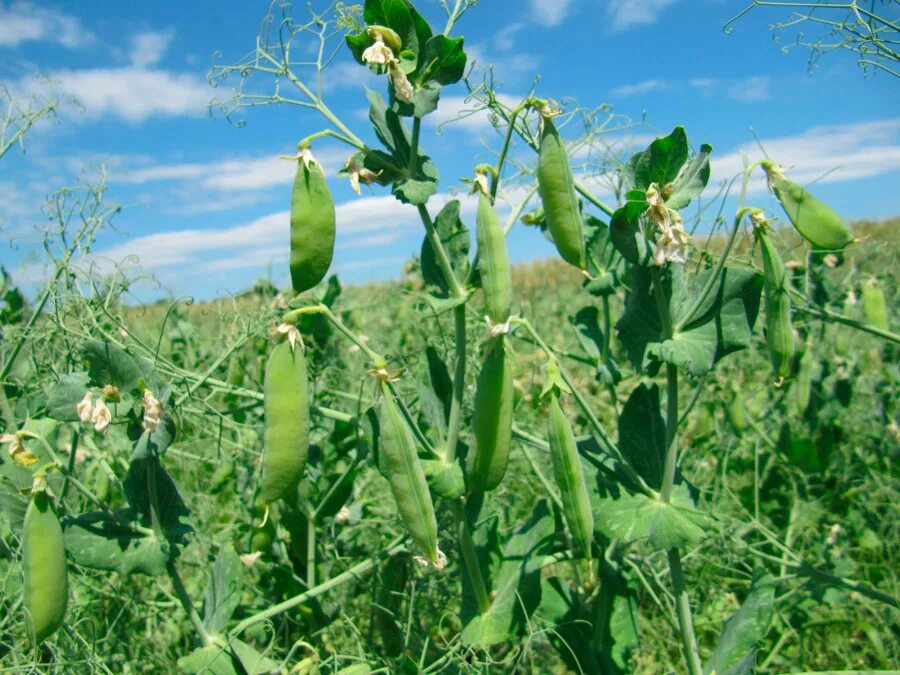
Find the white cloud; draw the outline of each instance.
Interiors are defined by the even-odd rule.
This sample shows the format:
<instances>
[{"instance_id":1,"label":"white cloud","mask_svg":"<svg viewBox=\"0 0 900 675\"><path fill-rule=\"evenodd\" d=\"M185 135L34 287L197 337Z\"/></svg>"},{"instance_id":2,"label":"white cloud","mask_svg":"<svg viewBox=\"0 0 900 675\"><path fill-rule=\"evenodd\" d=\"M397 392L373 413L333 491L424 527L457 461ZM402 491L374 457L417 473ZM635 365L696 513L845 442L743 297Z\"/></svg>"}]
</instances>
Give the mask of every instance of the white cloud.
<instances>
[{"instance_id":1,"label":"white cloud","mask_svg":"<svg viewBox=\"0 0 900 675\"><path fill-rule=\"evenodd\" d=\"M799 135L777 137L759 140L770 158L783 164L790 178L802 185L812 183L825 184L875 176L900 169L900 118L845 124L814 127ZM729 180L742 172L744 155L751 162L763 158L762 152L754 141L746 144L736 150L719 157L713 155L711 164L713 176L710 183ZM750 193L760 193L767 190L762 172L757 171L749 186Z\"/></svg>"},{"instance_id":2,"label":"white cloud","mask_svg":"<svg viewBox=\"0 0 900 675\"><path fill-rule=\"evenodd\" d=\"M31 2L15 2L9 5L0 5L0 47L15 47L25 42L42 40L59 44L71 48L76 48L90 43L96 38L83 27L77 18Z\"/></svg>"},{"instance_id":3,"label":"white cloud","mask_svg":"<svg viewBox=\"0 0 900 675\"><path fill-rule=\"evenodd\" d=\"M728 89L728 94L732 99L743 102L756 102L768 100L772 98L770 90L771 78L760 76L752 76L734 83Z\"/></svg>"},{"instance_id":4,"label":"white cloud","mask_svg":"<svg viewBox=\"0 0 900 675\"><path fill-rule=\"evenodd\" d=\"M564 21L573 5L572 0L530 0L530 4L533 17L540 24L551 27L559 25Z\"/></svg>"},{"instance_id":5,"label":"white cloud","mask_svg":"<svg viewBox=\"0 0 900 675\"><path fill-rule=\"evenodd\" d=\"M173 28L162 31L150 31L138 34L134 37L132 51L130 56L131 66L140 69L157 64L165 54L175 34Z\"/></svg>"},{"instance_id":6,"label":"white cloud","mask_svg":"<svg viewBox=\"0 0 900 675\"><path fill-rule=\"evenodd\" d=\"M514 83L524 80L530 80L534 78L539 64L538 60L533 54L521 52L519 53L507 51L501 55L497 55L485 50L484 45L474 44L466 47L467 57L467 69L475 65L476 68L486 71L492 69L495 80L495 84Z\"/></svg>"},{"instance_id":7,"label":"white cloud","mask_svg":"<svg viewBox=\"0 0 900 675\"><path fill-rule=\"evenodd\" d=\"M442 98L439 108L425 119L427 125L436 126L450 123L443 128L457 129L470 133L482 133L491 129L490 116L488 109L477 110L474 102L467 102L465 96L448 96ZM497 99L502 103L510 107L515 107L520 103L520 99L510 95L498 94Z\"/></svg>"},{"instance_id":8,"label":"white cloud","mask_svg":"<svg viewBox=\"0 0 900 675\"><path fill-rule=\"evenodd\" d=\"M660 80L652 79L632 84L618 87L612 90L611 95L618 97L626 97L643 95L651 92L670 88L669 84Z\"/></svg>"},{"instance_id":9,"label":"white cloud","mask_svg":"<svg viewBox=\"0 0 900 675\"><path fill-rule=\"evenodd\" d=\"M515 44L514 38L516 34L522 30L526 24L521 22L514 22L500 29L494 36L494 45L498 50L505 51L511 50Z\"/></svg>"},{"instance_id":10,"label":"white cloud","mask_svg":"<svg viewBox=\"0 0 900 675\"><path fill-rule=\"evenodd\" d=\"M623 31L638 25L652 24L659 20L662 10L679 0L607 0L607 15L609 19L609 29L614 32Z\"/></svg>"}]
</instances>

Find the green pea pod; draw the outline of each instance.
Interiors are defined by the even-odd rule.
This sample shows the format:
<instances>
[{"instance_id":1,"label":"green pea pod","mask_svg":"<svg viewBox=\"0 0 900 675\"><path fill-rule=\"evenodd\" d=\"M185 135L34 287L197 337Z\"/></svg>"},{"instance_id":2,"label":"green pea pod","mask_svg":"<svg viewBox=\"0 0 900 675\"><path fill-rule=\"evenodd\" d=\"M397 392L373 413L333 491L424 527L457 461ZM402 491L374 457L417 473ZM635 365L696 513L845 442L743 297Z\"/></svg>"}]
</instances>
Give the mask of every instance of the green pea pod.
<instances>
[{"instance_id":1,"label":"green pea pod","mask_svg":"<svg viewBox=\"0 0 900 675\"><path fill-rule=\"evenodd\" d=\"M594 526L593 518L588 491L572 427L561 407L555 390L551 396L548 429L549 444L555 479L559 488L563 504L563 512L573 540L585 557L590 560Z\"/></svg>"},{"instance_id":2,"label":"green pea pod","mask_svg":"<svg viewBox=\"0 0 900 675\"><path fill-rule=\"evenodd\" d=\"M762 165L767 174L770 186L789 219L800 234L817 248L832 250L844 248L853 241L853 236L847 224L833 209L803 188L785 177L773 163L765 161Z\"/></svg>"},{"instance_id":3,"label":"green pea pod","mask_svg":"<svg viewBox=\"0 0 900 675\"><path fill-rule=\"evenodd\" d=\"M725 407L726 417L731 428L737 435L741 435L747 428L747 412L741 392L734 386L731 398Z\"/></svg>"},{"instance_id":4,"label":"green pea pod","mask_svg":"<svg viewBox=\"0 0 900 675\"><path fill-rule=\"evenodd\" d=\"M335 237L335 207L323 172L319 164L314 160L303 157L299 161L292 194L291 207L291 235L290 268L294 293L300 293L314 287L325 277L332 262Z\"/></svg>"},{"instance_id":5,"label":"green pea pod","mask_svg":"<svg viewBox=\"0 0 900 675\"><path fill-rule=\"evenodd\" d=\"M470 490L488 491L498 486L506 472L511 442L513 407L513 397L512 369L504 336L499 336L488 344L486 356L477 380L474 407L473 427L476 441L474 451L469 453L467 472Z\"/></svg>"},{"instance_id":6,"label":"green pea pod","mask_svg":"<svg viewBox=\"0 0 900 675\"><path fill-rule=\"evenodd\" d=\"M547 225L555 245L562 259L580 269L586 269L585 248L582 218L576 194L574 181L565 146L550 117L544 117L540 142L537 172L538 190L542 202Z\"/></svg>"},{"instance_id":7,"label":"green pea pod","mask_svg":"<svg viewBox=\"0 0 900 675\"><path fill-rule=\"evenodd\" d=\"M506 240L503 227L488 197L480 192L476 218L476 235L478 247L478 257L487 313L493 323L502 324L508 320L511 309L511 273Z\"/></svg>"},{"instance_id":8,"label":"green pea pod","mask_svg":"<svg viewBox=\"0 0 900 675\"><path fill-rule=\"evenodd\" d=\"M262 469L261 494L266 503L271 503L283 497L296 488L303 477L309 449L309 409L307 368L304 354L299 346L292 350L290 344L285 341L275 346L267 363L264 381L264 408L265 414L264 451Z\"/></svg>"},{"instance_id":9,"label":"green pea pod","mask_svg":"<svg viewBox=\"0 0 900 675\"><path fill-rule=\"evenodd\" d=\"M433 504L422 465L418 457L412 432L399 410L387 383L382 381L382 399L379 422L382 438L381 449L388 472L391 489L400 515L414 542L421 550L429 562L436 565L441 564L437 546L437 526Z\"/></svg>"},{"instance_id":10,"label":"green pea pod","mask_svg":"<svg viewBox=\"0 0 900 675\"><path fill-rule=\"evenodd\" d=\"M867 322L879 329L888 330L887 306L884 293L875 280L873 278L863 286L862 295L862 299L864 314Z\"/></svg>"},{"instance_id":11,"label":"green pea pod","mask_svg":"<svg viewBox=\"0 0 900 675\"><path fill-rule=\"evenodd\" d=\"M405 635L402 629L400 610L405 592L408 576L408 556L404 554L398 554L388 559L382 571L381 578L381 584L378 591L374 610L373 622L382 642L386 655L390 657L396 657L402 652L405 644Z\"/></svg>"},{"instance_id":12,"label":"green pea pod","mask_svg":"<svg viewBox=\"0 0 900 675\"><path fill-rule=\"evenodd\" d=\"M35 493L26 511L22 533L24 580L24 601L27 634L33 646L39 644L55 632L62 624L66 610L68 590L64 542L61 526L46 492L40 491Z\"/></svg>"},{"instance_id":13,"label":"green pea pod","mask_svg":"<svg viewBox=\"0 0 900 675\"><path fill-rule=\"evenodd\" d=\"M794 339L791 318L791 306L788 288L788 278L785 266L776 248L763 230L757 230L757 237L760 245L764 269L764 287L766 326L766 339L771 360L776 378L783 379L790 375L792 358L794 353Z\"/></svg>"}]
</instances>

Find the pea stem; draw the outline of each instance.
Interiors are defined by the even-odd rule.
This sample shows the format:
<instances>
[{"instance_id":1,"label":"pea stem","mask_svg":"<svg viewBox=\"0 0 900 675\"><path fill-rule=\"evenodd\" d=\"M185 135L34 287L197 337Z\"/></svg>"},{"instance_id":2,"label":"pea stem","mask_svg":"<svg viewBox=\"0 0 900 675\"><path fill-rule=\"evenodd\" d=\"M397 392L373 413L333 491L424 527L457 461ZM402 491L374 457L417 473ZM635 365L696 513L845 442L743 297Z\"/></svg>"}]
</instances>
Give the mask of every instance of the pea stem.
<instances>
[{"instance_id":1,"label":"pea stem","mask_svg":"<svg viewBox=\"0 0 900 675\"><path fill-rule=\"evenodd\" d=\"M174 560L169 560L166 565L167 573L171 581L177 597L183 608L187 614L203 646L211 645L211 639L202 621L194 607L178 571Z\"/></svg>"},{"instance_id":2,"label":"pea stem","mask_svg":"<svg viewBox=\"0 0 900 675\"><path fill-rule=\"evenodd\" d=\"M474 544L461 500L454 502L454 511L456 516L459 541L464 563L464 569L472 585L479 611L482 615L489 611L491 604L484 582L478 562Z\"/></svg>"},{"instance_id":3,"label":"pea stem","mask_svg":"<svg viewBox=\"0 0 900 675\"><path fill-rule=\"evenodd\" d=\"M466 339L466 318L465 305L458 305L454 310L455 357L456 361L454 373L452 396L448 422L447 445L444 456L447 463L455 460L461 423L461 413L465 389L466 355L467 348Z\"/></svg>"}]
</instances>

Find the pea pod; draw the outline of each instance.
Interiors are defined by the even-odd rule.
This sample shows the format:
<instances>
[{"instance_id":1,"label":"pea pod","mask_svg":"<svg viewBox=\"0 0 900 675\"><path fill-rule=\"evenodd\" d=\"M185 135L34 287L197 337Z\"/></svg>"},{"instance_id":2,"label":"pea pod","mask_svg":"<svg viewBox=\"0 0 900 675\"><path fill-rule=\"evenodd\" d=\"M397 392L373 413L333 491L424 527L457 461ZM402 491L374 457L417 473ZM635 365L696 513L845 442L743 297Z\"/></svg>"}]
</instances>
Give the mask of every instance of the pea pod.
<instances>
[{"instance_id":1,"label":"pea pod","mask_svg":"<svg viewBox=\"0 0 900 675\"><path fill-rule=\"evenodd\" d=\"M788 288L788 278L785 266L777 250L763 229L757 229L757 238L760 244L764 268L764 287L766 326L766 339L771 361L777 378L782 380L790 375L792 358L794 353L794 339L791 321L791 306Z\"/></svg>"},{"instance_id":2,"label":"pea pod","mask_svg":"<svg viewBox=\"0 0 900 675\"><path fill-rule=\"evenodd\" d=\"M46 492L38 491L33 496L26 511L22 533L24 580L24 604L28 637L33 645L39 644L55 632L62 624L66 610L68 590L64 542L61 526Z\"/></svg>"},{"instance_id":3,"label":"pea pod","mask_svg":"<svg viewBox=\"0 0 900 675\"><path fill-rule=\"evenodd\" d=\"M496 324L503 324L509 319L511 304L511 272L504 229L489 199L484 193L479 193L476 218L479 268L481 275L487 313L491 321Z\"/></svg>"},{"instance_id":4,"label":"pea pod","mask_svg":"<svg viewBox=\"0 0 900 675\"><path fill-rule=\"evenodd\" d=\"M485 491L493 489L501 482L507 467L511 442L513 407L512 369L504 336L499 336L489 343L486 356L477 380L474 407L473 427L476 441L474 451L469 454L467 470L470 490Z\"/></svg>"},{"instance_id":5,"label":"pea pod","mask_svg":"<svg viewBox=\"0 0 900 675\"><path fill-rule=\"evenodd\" d=\"M400 515L414 542L421 550L429 562L436 565L440 564L440 557L437 546L437 526L433 504L422 465L418 457L412 432L399 410L387 382L381 381L382 395L379 422L381 433L381 448L388 472L390 485Z\"/></svg>"},{"instance_id":6,"label":"pea pod","mask_svg":"<svg viewBox=\"0 0 900 675\"><path fill-rule=\"evenodd\" d=\"M537 171L538 191L542 202L547 225L557 250L562 258L570 264L581 269L585 269L585 248L582 218L575 190L574 180L565 147L550 117L543 117Z\"/></svg>"},{"instance_id":7,"label":"pea pod","mask_svg":"<svg viewBox=\"0 0 900 675\"><path fill-rule=\"evenodd\" d=\"M321 166L305 150L301 152L293 188L291 203L291 232L290 269L294 293L300 293L313 287L324 278L332 262L335 237L335 207Z\"/></svg>"},{"instance_id":8,"label":"pea pod","mask_svg":"<svg viewBox=\"0 0 900 675\"><path fill-rule=\"evenodd\" d=\"M591 560L591 549L594 525L589 496L573 430L559 403L558 396L555 391L551 394L548 428L549 444L555 479L559 488L563 504L563 513L573 540L586 558Z\"/></svg>"},{"instance_id":9,"label":"pea pod","mask_svg":"<svg viewBox=\"0 0 900 675\"><path fill-rule=\"evenodd\" d=\"M870 279L864 286L862 292L862 301L864 313L867 322L879 329L888 330L887 306L883 290L879 287L874 279Z\"/></svg>"},{"instance_id":10,"label":"pea pod","mask_svg":"<svg viewBox=\"0 0 900 675\"><path fill-rule=\"evenodd\" d=\"M817 248L833 250L843 248L853 241L853 236L846 222L830 207L802 187L785 177L773 162L763 162L762 166L767 175L770 186L789 219L800 234Z\"/></svg>"},{"instance_id":11,"label":"pea pod","mask_svg":"<svg viewBox=\"0 0 900 675\"><path fill-rule=\"evenodd\" d=\"M283 497L295 489L303 477L308 454L309 426L309 407L307 369L304 355L300 347L292 348L288 342L281 342L273 349L266 367L264 382L264 407L265 415L264 450L262 466L261 494L266 503L271 503Z\"/></svg>"}]
</instances>

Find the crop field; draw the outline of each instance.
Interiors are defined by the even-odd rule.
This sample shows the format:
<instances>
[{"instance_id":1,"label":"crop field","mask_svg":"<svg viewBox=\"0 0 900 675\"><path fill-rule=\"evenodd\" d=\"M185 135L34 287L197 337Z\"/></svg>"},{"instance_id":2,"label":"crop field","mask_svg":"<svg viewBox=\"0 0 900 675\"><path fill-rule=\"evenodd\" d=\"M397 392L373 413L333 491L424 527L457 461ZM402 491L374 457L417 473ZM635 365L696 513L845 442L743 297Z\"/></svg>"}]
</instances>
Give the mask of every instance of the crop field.
<instances>
[{"instance_id":1,"label":"crop field","mask_svg":"<svg viewBox=\"0 0 900 675\"><path fill-rule=\"evenodd\" d=\"M201 674L540 673L733 675L896 672L900 665L900 362L900 218L849 223L828 204L828 187L792 179L790 156L747 161L728 193L710 197L711 146L692 143L681 125L602 165L609 194L587 179L578 149L591 144L593 117L542 96L539 84L514 104L469 79L463 41L452 29L473 2L444 3L448 27L439 34L407 0L367 0L364 7L337 5L335 18L299 25L279 14L277 35L246 60L212 72L270 76L294 84L327 127L299 140L284 246L289 287L262 278L246 291L216 299L136 301L138 279L91 262L91 245L120 212L104 200L105 185L65 188L49 199L43 278L33 293L4 268L0 302L0 673L197 673ZM391 195L421 219L421 248L391 281L345 284L334 268L335 237L342 224L322 161L323 140L352 146L340 176ZM493 163L473 165L464 193L442 202L424 118L439 109L441 89L460 83L500 133ZM290 41L301 33L333 31L358 64L379 76L384 93L366 90L368 119L341 120L293 71ZM555 257L512 265L507 243L512 227L546 236ZM766 209L747 186L765 181ZM372 126L374 148L350 128ZM235 106L257 104L241 89Z\"/></svg>"}]
</instances>

